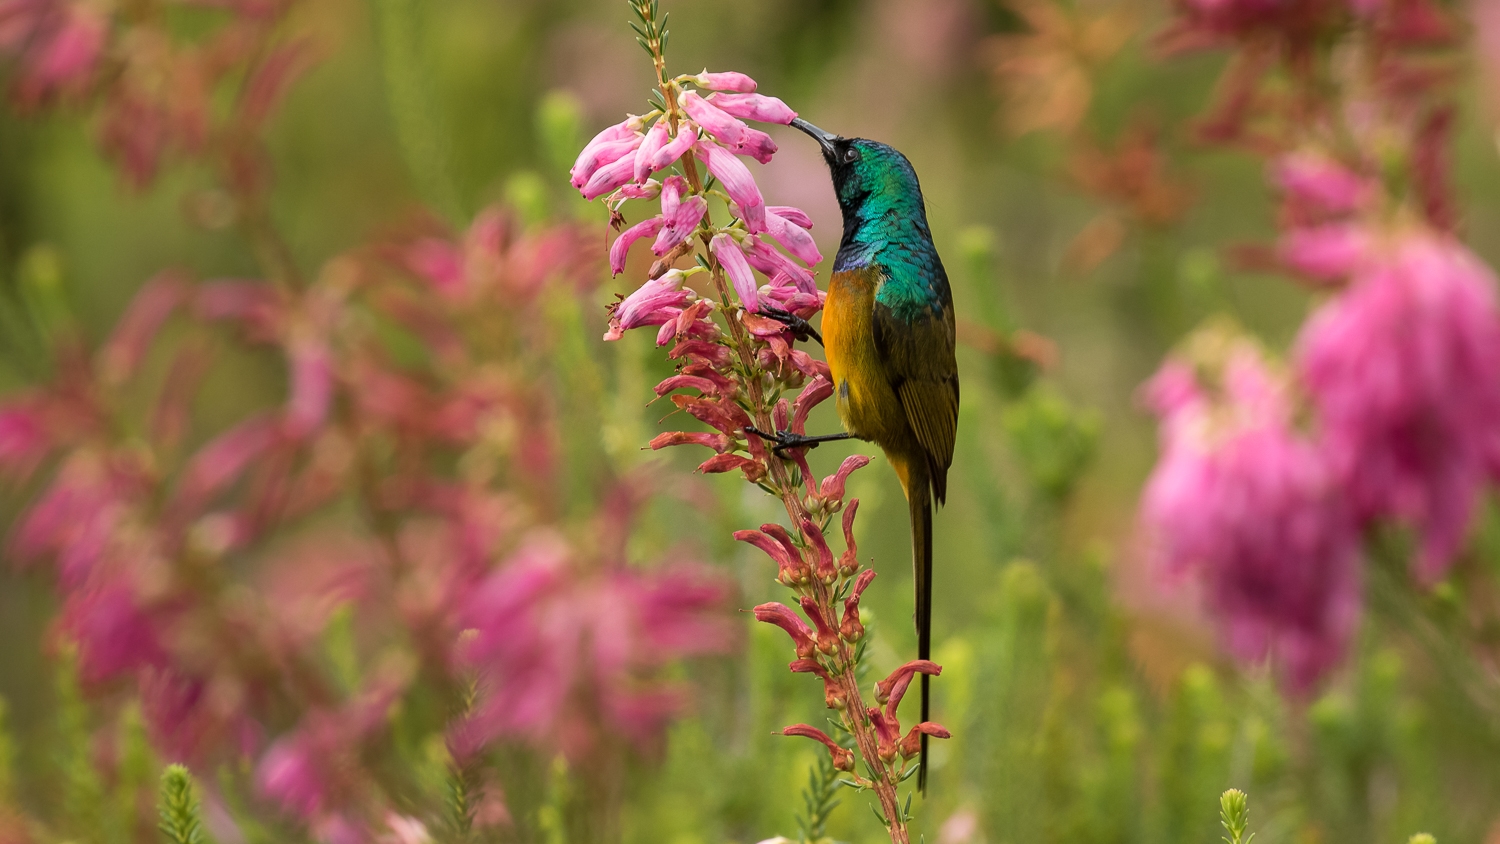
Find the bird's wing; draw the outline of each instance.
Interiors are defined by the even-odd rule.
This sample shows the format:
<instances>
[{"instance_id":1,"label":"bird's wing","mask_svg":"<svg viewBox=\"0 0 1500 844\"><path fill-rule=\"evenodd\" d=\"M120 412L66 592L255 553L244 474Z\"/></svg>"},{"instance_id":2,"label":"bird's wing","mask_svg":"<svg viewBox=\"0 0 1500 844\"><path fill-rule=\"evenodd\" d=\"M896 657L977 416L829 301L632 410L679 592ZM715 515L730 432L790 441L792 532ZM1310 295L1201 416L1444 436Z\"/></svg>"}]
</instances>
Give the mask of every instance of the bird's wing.
<instances>
[{"instance_id":1,"label":"bird's wing","mask_svg":"<svg viewBox=\"0 0 1500 844\"><path fill-rule=\"evenodd\" d=\"M946 498L946 475L954 454L959 400L959 389L955 352L955 327L951 303L937 303L914 314L902 315L877 302L874 311L874 340L885 366L886 374L903 407L908 424L926 455L934 492L940 503Z\"/></svg>"}]
</instances>

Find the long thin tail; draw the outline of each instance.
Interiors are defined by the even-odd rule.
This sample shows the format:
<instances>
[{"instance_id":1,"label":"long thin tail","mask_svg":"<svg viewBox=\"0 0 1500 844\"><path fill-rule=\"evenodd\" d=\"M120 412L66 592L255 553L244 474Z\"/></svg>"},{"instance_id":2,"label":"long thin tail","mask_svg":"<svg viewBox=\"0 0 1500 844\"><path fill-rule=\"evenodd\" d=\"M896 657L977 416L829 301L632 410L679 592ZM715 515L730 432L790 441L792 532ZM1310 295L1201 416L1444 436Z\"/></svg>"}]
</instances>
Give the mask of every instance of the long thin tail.
<instances>
[{"instance_id":1,"label":"long thin tail","mask_svg":"<svg viewBox=\"0 0 1500 844\"><path fill-rule=\"evenodd\" d=\"M915 592L915 625L917 630L919 659L930 659L932 599L931 589L932 575L932 523L933 513L929 474L925 461L919 459L910 462L907 487L912 537ZM921 736L921 746L919 759L918 788L925 796L928 767L928 737L924 732ZM921 722L929 721L929 676L924 673L921 677Z\"/></svg>"}]
</instances>

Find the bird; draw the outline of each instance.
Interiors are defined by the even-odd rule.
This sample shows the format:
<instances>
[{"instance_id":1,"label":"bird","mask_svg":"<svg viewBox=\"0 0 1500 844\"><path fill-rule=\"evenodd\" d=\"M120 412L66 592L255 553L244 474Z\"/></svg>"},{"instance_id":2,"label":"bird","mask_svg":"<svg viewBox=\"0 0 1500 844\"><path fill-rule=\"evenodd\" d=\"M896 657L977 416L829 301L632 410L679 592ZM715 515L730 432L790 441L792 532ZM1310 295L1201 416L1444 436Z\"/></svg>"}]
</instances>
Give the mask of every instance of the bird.
<instances>
[{"instance_id":1,"label":"bird","mask_svg":"<svg viewBox=\"0 0 1500 844\"><path fill-rule=\"evenodd\" d=\"M837 411L846 433L812 436L781 432L759 435L775 440L778 451L851 437L879 445L899 478L909 505L915 588L915 619L919 659L931 659L933 502L944 505L956 436L960 392L955 350L955 318L950 284L929 229L922 190L911 162L893 147L876 141L838 136L797 117L790 124L815 139L829 168L843 220L842 239L834 262L819 336L805 321L783 311L768 314L788 324L797 334L820 338L834 384ZM925 794L927 774L927 735L922 735L918 787ZM929 676L921 675L921 720L929 720Z\"/></svg>"}]
</instances>

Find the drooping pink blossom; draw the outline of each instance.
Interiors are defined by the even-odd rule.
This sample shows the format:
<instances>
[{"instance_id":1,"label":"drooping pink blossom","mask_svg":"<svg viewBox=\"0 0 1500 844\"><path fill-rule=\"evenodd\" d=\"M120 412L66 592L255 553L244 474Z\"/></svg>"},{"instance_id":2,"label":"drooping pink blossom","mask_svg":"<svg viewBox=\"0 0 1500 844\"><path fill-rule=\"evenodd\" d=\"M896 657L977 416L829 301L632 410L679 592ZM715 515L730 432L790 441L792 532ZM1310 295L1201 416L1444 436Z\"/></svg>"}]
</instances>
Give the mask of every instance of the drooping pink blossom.
<instances>
[{"instance_id":1,"label":"drooping pink blossom","mask_svg":"<svg viewBox=\"0 0 1500 844\"><path fill-rule=\"evenodd\" d=\"M629 296L613 307L608 331L604 336L604 340L615 340L623 336L624 331L641 326L658 325L675 320L685 306L697 297L692 291L683 287L686 276L681 270L674 269L653 280L649 280Z\"/></svg>"},{"instance_id":2,"label":"drooping pink blossom","mask_svg":"<svg viewBox=\"0 0 1500 844\"><path fill-rule=\"evenodd\" d=\"M766 218L764 200L748 169L733 153L710 141L700 139L695 148L707 168L719 181L729 196L741 209L747 230L753 234L766 231Z\"/></svg>"},{"instance_id":3,"label":"drooping pink blossom","mask_svg":"<svg viewBox=\"0 0 1500 844\"><path fill-rule=\"evenodd\" d=\"M711 238L710 251L719 262L730 279L738 297L746 309L753 313L759 310L757 287L752 269L740 247L728 233L721 233Z\"/></svg>"},{"instance_id":4,"label":"drooping pink blossom","mask_svg":"<svg viewBox=\"0 0 1500 844\"><path fill-rule=\"evenodd\" d=\"M742 119L786 125L797 117L797 113L793 111L779 98L750 93L739 94L729 93L717 93L710 96L706 101L726 113Z\"/></svg>"},{"instance_id":5,"label":"drooping pink blossom","mask_svg":"<svg viewBox=\"0 0 1500 844\"><path fill-rule=\"evenodd\" d=\"M790 279L798 290L811 295L817 291L814 274L806 268L799 266L786 256L757 236L752 235L744 239L742 246L747 262L752 266L774 280L778 275L783 275Z\"/></svg>"},{"instance_id":6,"label":"drooping pink blossom","mask_svg":"<svg viewBox=\"0 0 1500 844\"><path fill-rule=\"evenodd\" d=\"M621 158L594 171L580 191L584 198L591 200L615 190L632 181L634 170L634 158L625 153Z\"/></svg>"},{"instance_id":7,"label":"drooping pink blossom","mask_svg":"<svg viewBox=\"0 0 1500 844\"><path fill-rule=\"evenodd\" d=\"M637 148L643 139L637 135L641 125L640 117L632 116L624 121L601 130L580 152L570 172L571 184L576 188L582 188L598 168L617 160Z\"/></svg>"},{"instance_id":8,"label":"drooping pink blossom","mask_svg":"<svg viewBox=\"0 0 1500 844\"><path fill-rule=\"evenodd\" d=\"M689 78L699 87L713 91L719 91L741 93L753 93L757 87L755 80L740 72L710 72L706 71Z\"/></svg>"},{"instance_id":9,"label":"drooping pink blossom","mask_svg":"<svg viewBox=\"0 0 1500 844\"><path fill-rule=\"evenodd\" d=\"M769 235L785 248L795 257L810 267L822 261L822 256L808 231L789 217L779 213L778 209L768 208L766 214L767 228ZM807 218L797 209L785 209L803 218Z\"/></svg>"},{"instance_id":10,"label":"drooping pink blossom","mask_svg":"<svg viewBox=\"0 0 1500 844\"><path fill-rule=\"evenodd\" d=\"M660 216L655 216L642 221L622 232L610 247L609 256L612 276L623 272L629 249L638 240L645 237L653 237L665 227L667 221Z\"/></svg>"},{"instance_id":11,"label":"drooping pink blossom","mask_svg":"<svg viewBox=\"0 0 1500 844\"><path fill-rule=\"evenodd\" d=\"M1212 396L1186 364L1170 359L1145 388L1146 401L1161 417L1161 454L1142 495L1141 516L1157 565L1172 578L1190 574L1202 581L1209 606L1230 651L1243 660L1258 660L1272 654L1289 689L1306 691L1342 659L1352 634L1360 605L1357 525L1324 450L1292 428L1291 409L1284 390L1251 347L1239 346L1222 372L1222 395Z\"/></svg>"},{"instance_id":12,"label":"drooping pink blossom","mask_svg":"<svg viewBox=\"0 0 1500 844\"><path fill-rule=\"evenodd\" d=\"M688 121L681 121L678 126L677 133L667 144L657 151L647 166L651 172L658 172L672 165L696 145L699 139L698 127Z\"/></svg>"},{"instance_id":13,"label":"drooping pink blossom","mask_svg":"<svg viewBox=\"0 0 1500 844\"><path fill-rule=\"evenodd\" d=\"M731 149L739 146L744 140L744 136L748 127L742 122L723 111L693 91L688 91L682 95L680 103L691 119L704 130L725 146Z\"/></svg>"},{"instance_id":14,"label":"drooping pink blossom","mask_svg":"<svg viewBox=\"0 0 1500 844\"><path fill-rule=\"evenodd\" d=\"M1442 577L1465 541L1482 484L1499 467L1495 421L1500 418L1500 314L1495 303L1495 276L1475 257L1452 239L1432 233L1405 233L1382 254L1369 258L1344 291L1323 306L1305 325L1298 342L1297 367L1317 412L1322 441L1361 519L1394 518L1414 526L1422 537L1416 572L1428 583Z\"/></svg>"},{"instance_id":15,"label":"drooping pink blossom","mask_svg":"<svg viewBox=\"0 0 1500 844\"><path fill-rule=\"evenodd\" d=\"M636 184L644 184L656 168L652 166L655 155L670 141L668 120L660 119L647 132L644 139L635 152L633 177Z\"/></svg>"},{"instance_id":16,"label":"drooping pink blossom","mask_svg":"<svg viewBox=\"0 0 1500 844\"><path fill-rule=\"evenodd\" d=\"M652 246L652 253L661 258L689 237L707 212L708 207L707 200L698 194L682 200L682 194L687 188L686 182L681 176L673 176L664 181L661 198L662 216L666 222Z\"/></svg>"}]
</instances>

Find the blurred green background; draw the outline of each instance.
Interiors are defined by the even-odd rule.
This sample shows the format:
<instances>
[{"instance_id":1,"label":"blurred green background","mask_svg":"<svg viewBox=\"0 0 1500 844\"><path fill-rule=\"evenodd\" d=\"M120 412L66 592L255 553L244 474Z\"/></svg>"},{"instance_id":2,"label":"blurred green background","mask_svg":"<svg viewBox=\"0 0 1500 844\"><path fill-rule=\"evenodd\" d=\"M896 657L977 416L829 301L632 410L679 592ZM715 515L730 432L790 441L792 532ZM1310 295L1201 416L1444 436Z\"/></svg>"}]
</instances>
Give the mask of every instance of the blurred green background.
<instances>
[{"instance_id":1,"label":"blurred green background","mask_svg":"<svg viewBox=\"0 0 1500 844\"><path fill-rule=\"evenodd\" d=\"M1189 589L1165 591L1145 565L1132 529L1136 495L1154 459L1154 427L1133 396L1173 343L1206 317L1225 313L1280 350L1291 343L1310 297L1284 279L1234 268L1222 247L1273 237L1272 203L1258 162L1191 143L1190 122L1212 95L1220 56L1155 57L1150 42L1169 10L1156 1L1004 4L998 0L669 0L672 70L740 69L824 129L887 141L906 153L919 172L962 320L963 408L949 504L937 517L935 718L956 735L936 748L931 795L919 802L917 827L929 842L1213 842L1219 837L1216 796L1230 785L1250 792L1252 825L1264 842L1400 841L1422 829L1451 844L1500 842L1500 701L1477 701L1417 630L1447 630L1462 613L1461 584L1415 596L1388 567L1370 565L1370 611L1350 662L1314 701L1283 702L1263 670L1242 670L1223 659ZM566 170L580 142L627 111L642 111L653 79L618 0L332 0L311 5L306 24L323 34L321 61L295 89L269 132L277 181L272 210L305 268L384 233L424 204L459 228L482 205L506 200L533 221L566 216L590 221L601 255L609 237L602 209L567 191ZM26 118L0 113L0 260L7 282L57 266L73 310L89 335L102 338L141 283L164 266L187 266L203 277L254 276L256 265L238 237L191 223L194 203L212 202L213 179L192 168L174 168L146 193L130 192L96 153L84 123L67 112ZM640 842L749 842L797 831L815 745L769 735L787 722L823 722L815 680L787 673L783 634L748 622L742 655L688 666L698 689L692 715L676 726L661 758L643 759L628 784L625 839ZM632 287L632 274L607 283L576 325L604 390L604 440L575 446L625 466L663 459L682 478L697 455L640 453L667 410L644 406L648 386L671 369L643 335L603 345L604 303ZM732 543L729 531L775 517L776 504L731 475L691 481L717 498L689 517L663 498L633 542L643 558L682 547L735 573L744 607L781 598L757 552ZM45 577L0 570L0 686L25 765L45 766L53 697L41 641L53 598ZM858 545L882 573L864 602L876 617L875 674L883 674L914 651L905 508L893 473L878 460L851 484L862 503ZM1467 241L1485 258L1500 259L1500 181L1484 85L1466 87L1454 164ZM1114 150L1144 127L1185 207L1156 217L1091 190L1079 167L1083 150ZM837 210L815 147L784 130L776 162L754 171L770 202L808 209L825 256L837 249ZM226 419L278 393L283 375L272 363L246 360L199 410ZM881 841L862 796L846 792L826 831L840 841ZM1111 37L1040 32L1026 12L1045 5L1065 21L1107 19ZM1005 60L1024 48L1049 54L1041 76L1007 71ZM0 366L0 390L30 378L23 360ZM822 447L813 468L829 472L852 447ZM1077 116L1022 133L1049 106ZM825 404L808 428L832 431L838 422ZM1492 524L1477 547L1500 549Z\"/></svg>"}]
</instances>

